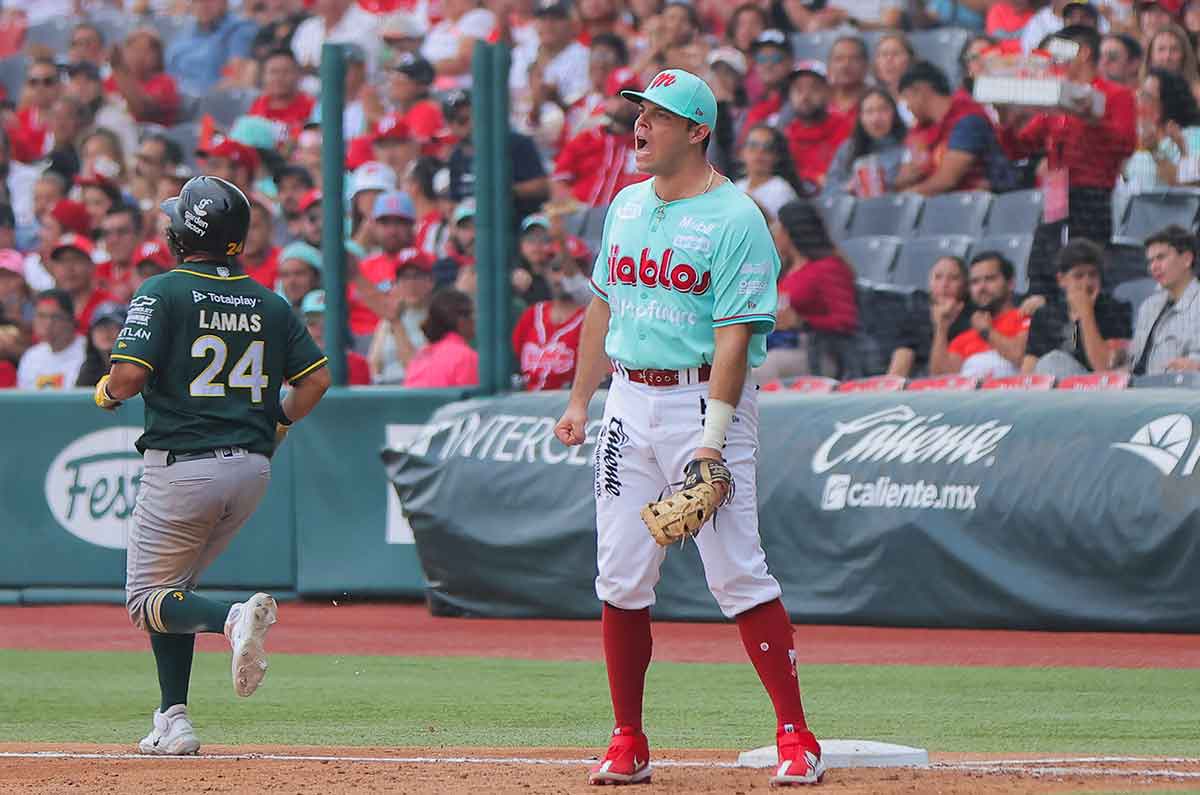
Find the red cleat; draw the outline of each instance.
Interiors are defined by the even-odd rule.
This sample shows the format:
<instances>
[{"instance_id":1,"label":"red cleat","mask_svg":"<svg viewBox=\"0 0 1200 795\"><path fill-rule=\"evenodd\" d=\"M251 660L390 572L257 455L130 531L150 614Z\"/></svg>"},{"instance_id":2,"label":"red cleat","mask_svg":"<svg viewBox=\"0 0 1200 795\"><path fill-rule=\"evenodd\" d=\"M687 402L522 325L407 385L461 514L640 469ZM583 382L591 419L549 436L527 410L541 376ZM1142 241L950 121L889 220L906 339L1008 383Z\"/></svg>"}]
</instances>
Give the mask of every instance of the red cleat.
<instances>
[{"instance_id":1,"label":"red cleat","mask_svg":"<svg viewBox=\"0 0 1200 795\"><path fill-rule=\"evenodd\" d=\"M776 773L770 780L771 786L812 785L820 783L825 773L825 766L821 758L820 746L814 735L810 731L796 732L792 724L787 724L777 732L778 767Z\"/></svg>"},{"instance_id":2,"label":"red cleat","mask_svg":"<svg viewBox=\"0 0 1200 795\"><path fill-rule=\"evenodd\" d=\"M651 778L650 757L647 738L642 731L629 727L619 727L613 730L613 737L603 759L589 771L588 783L594 785L615 785L649 783Z\"/></svg>"}]
</instances>

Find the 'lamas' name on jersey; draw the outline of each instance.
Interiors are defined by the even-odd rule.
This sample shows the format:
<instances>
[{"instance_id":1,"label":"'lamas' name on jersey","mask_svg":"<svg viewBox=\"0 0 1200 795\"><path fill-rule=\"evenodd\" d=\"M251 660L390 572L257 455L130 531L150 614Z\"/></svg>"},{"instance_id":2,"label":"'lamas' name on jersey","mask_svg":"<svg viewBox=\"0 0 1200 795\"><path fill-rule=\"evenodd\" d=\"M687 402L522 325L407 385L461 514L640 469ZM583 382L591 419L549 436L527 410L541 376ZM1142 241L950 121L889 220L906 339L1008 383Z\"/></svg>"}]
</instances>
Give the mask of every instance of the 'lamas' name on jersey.
<instances>
[{"instance_id":1,"label":"'lamas' name on jersey","mask_svg":"<svg viewBox=\"0 0 1200 795\"><path fill-rule=\"evenodd\" d=\"M211 311L200 309L199 314L198 326L202 329L223 331L246 332L259 332L262 327L260 315L256 313L248 315L241 313Z\"/></svg>"}]
</instances>

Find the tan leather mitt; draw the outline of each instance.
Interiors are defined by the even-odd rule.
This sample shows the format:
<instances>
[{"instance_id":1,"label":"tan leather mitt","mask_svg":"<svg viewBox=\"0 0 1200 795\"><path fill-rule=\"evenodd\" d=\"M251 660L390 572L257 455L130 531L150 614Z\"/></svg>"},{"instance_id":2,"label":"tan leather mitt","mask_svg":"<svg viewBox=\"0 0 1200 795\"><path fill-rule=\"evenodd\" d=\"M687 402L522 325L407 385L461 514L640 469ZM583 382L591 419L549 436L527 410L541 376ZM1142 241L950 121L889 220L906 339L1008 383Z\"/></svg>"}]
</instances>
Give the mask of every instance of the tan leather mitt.
<instances>
[{"instance_id":1,"label":"tan leather mitt","mask_svg":"<svg viewBox=\"0 0 1200 795\"><path fill-rule=\"evenodd\" d=\"M650 503L642 510L640 515L656 542L663 547L696 534L714 515L719 507L733 498L734 486L730 470L724 463L711 459L694 459L687 464L684 470L685 477L681 490L655 502ZM726 493L723 501L716 483L726 483Z\"/></svg>"}]
</instances>

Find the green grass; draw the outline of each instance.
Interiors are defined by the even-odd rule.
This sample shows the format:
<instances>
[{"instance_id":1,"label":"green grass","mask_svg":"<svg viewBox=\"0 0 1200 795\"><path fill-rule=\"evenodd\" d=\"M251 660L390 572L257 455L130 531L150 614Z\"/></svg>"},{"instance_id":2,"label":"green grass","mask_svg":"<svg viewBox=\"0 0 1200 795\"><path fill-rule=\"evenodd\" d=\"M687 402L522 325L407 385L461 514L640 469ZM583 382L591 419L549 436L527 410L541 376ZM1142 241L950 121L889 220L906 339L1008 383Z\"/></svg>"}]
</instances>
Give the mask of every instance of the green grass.
<instances>
[{"instance_id":1,"label":"green grass","mask_svg":"<svg viewBox=\"0 0 1200 795\"><path fill-rule=\"evenodd\" d=\"M190 706L203 740L210 744L382 745L387 746L598 746L611 726L604 668L598 663L486 659L275 655L264 687L250 700L237 699L230 686L228 654L197 654ZM1196 671L872 666L809 666L800 670L810 722L820 736L871 739L921 746L934 751L1037 753L1200 755L1195 729L1200 700ZM128 743L143 736L158 698L153 663L149 653L0 651L0 741ZM646 708L646 728L656 746L742 749L772 742L774 722L770 704L749 665L655 663L650 670Z\"/></svg>"}]
</instances>

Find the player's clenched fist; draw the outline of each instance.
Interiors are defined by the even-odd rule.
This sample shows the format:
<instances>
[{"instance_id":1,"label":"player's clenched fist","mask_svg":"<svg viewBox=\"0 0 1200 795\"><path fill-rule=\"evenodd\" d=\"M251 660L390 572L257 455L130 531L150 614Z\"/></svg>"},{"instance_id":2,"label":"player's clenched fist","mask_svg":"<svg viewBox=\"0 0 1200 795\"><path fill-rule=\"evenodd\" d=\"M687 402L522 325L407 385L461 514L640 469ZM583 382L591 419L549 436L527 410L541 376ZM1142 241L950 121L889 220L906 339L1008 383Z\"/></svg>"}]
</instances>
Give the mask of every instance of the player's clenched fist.
<instances>
[{"instance_id":1,"label":"player's clenched fist","mask_svg":"<svg viewBox=\"0 0 1200 795\"><path fill-rule=\"evenodd\" d=\"M555 427L555 434L559 441L568 446L574 446L582 444L586 439L587 409L579 406L569 405Z\"/></svg>"}]
</instances>

